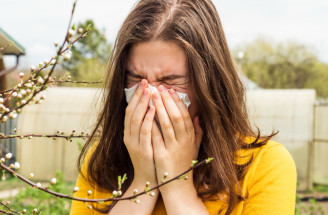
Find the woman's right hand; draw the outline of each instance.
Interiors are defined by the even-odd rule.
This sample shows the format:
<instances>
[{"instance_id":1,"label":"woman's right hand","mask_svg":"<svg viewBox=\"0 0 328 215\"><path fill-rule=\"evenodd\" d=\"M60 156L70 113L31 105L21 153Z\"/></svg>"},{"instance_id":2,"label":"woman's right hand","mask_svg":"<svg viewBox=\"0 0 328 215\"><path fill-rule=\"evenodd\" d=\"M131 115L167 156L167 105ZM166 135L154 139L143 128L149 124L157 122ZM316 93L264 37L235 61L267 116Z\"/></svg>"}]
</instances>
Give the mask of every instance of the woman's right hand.
<instances>
[{"instance_id":1,"label":"woman's right hand","mask_svg":"<svg viewBox=\"0 0 328 215\"><path fill-rule=\"evenodd\" d=\"M152 125L155 114L155 109L154 105L148 108L151 92L147 87L148 85L148 81L143 79L140 83L126 109L125 115L124 128L124 142L126 146L133 164L134 170L134 183L146 183L147 180L151 183L151 187L157 185L157 181L156 177L153 150L151 142L151 133Z\"/></svg>"},{"instance_id":2,"label":"woman's right hand","mask_svg":"<svg viewBox=\"0 0 328 215\"><path fill-rule=\"evenodd\" d=\"M149 83L145 80L142 80L127 107L125 112L124 131L124 143L126 146L130 156L134 169L134 178L131 185L122 197L128 197L133 195L135 189L143 191L147 181L151 183L150 187L158 185L157 183L152 145L151 142L151 131L155 114L155 110L154 105L147 110L150 98L150 91L147 87ZM159 195L159 190L154 190L155 195L151 199L149 196L145 195L138 196L139 205L129 201L118 201L117 203L110 212L111 215L122 214L152 214Z\"/></svg>"}]
</instances>

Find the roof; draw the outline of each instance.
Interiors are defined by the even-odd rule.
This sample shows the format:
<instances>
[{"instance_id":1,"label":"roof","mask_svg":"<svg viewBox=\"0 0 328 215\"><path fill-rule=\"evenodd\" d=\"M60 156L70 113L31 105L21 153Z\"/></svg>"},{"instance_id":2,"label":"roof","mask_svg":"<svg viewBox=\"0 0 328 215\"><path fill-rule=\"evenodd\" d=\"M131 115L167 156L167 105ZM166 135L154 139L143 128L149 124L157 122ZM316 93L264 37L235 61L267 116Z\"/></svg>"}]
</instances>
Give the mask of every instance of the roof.
<instances>
[{"instance_id":1,"label":"roof","mask_svg":"<svg viewBox=\"0 0 328 215\"><path fill-rule=\"evenodd\" d=\"M241 66L235 62L235 67L240 78L246 90L261 89L261 87L257 84L249 79L248 78L243 72Z\"/></svg>"},{"instance_id":2,"label":"roof","mask_svg":"<svg viewBox=\"0 0 328 215\"><path fill-rule=\"evenodd\" d=\"M0 54L7 55L25 55L25 48L16 41L9 35L0 27L0 48L3 47L4 47L11 43L12 45L8 47L7 46L4 50L0 51Z\"/></svg>"},{"instance_id":3,"label":"roof","mask_svg":"<svg viewBox=\"0 0 328 215\"><path fill-rule=\"evenodd\" d=\"M241 74L241 78L242 82L243 83L245 88L247 89L245 90L261 89L261 87L257 84L249 79L243 74Z\"/></svg>"}]
</instances>

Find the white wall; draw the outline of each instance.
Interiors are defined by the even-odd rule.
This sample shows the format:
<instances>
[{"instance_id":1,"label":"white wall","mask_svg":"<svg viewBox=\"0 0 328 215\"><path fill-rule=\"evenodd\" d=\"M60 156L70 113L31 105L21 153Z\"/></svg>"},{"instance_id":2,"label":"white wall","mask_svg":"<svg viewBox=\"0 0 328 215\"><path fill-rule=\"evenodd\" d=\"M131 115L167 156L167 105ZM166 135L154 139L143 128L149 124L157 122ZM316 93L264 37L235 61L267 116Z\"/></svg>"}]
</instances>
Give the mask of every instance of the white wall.
<instances>
[{"instance_id":1,"label":"white wall","mask_svg":"<svg viewBox=\"0 0 328 215\"><path fill-rule=\"evenodd\" d=\"M316 117L315 124L315 139L318 139L315 143L314 158L314 182L316 183L328 185L328 105L324 106L316 106L315 117Z\"/></svg>"},{"instance_id":2,"label":"white wall","mask_svg":"<svg viewBox=\"0 0 328 215\"><path fill-rule=\"evenodd\" d=\"M77 134L89 132L96 119L96 108L92 101L96 98L97 89L87 88L78 88L52 87L47 89L47 99L41 104L33 105L29 105L24 109L19 118L17 133L24 134L28 134L32 132L35 134L56 134L57 130L65 132L65 135L69 135L74 128ZM77 171L76 168L76 162L79 151L75 138L72 143L62 138L52 139L38 137L30 140L26 139L18 139L17 146L17 160L22 163L20 173L27 175L31 172L35 173L35 178L48 180L55 176L55 171L62 171L65 175L65 179L73 181L76 180Z\"/></svg>"},{"instance_id":3,"label":"white wall","mask_svg":"<svg viewBox=\"0 0 328 215\"><path fill-rule=\"evenodd\" d=\"M311 90L265 90L254 90L248 91L247 97L248 99L248 106L252 122L258 126L266 134L271 134L272 129L279 130L279 134L272 139L284 144L295 160L298 176L298 181L300 182L299 189L306 189L309 175L308 147L312 140L313 136L313 107L315 100L315 91L310 89Z\"/></svg>"},{"instance_id":4,"label":"white wall","mask_svg":"<svg viewBox=\"0 0 328 215\"><path fill-rule=\"evenodd\" d=\"M296 163L300 185L299 189L307 189L309 179L309 173L308 147L312 140L313 136L313 117L315 97L315 90L250 90L247 94L247 102L252 123L260 127L262 134L270 134L272 129L279 130L279 134L273 139L286 146L292 155ZM25 134L31 132L37 133L54 134L57 130L64 131L67 135L73 128L78 132L89 130L95 122L97 110L93 101L96 97L97 89L87 88L66 88L48 88L47 98L42 104L36 105L30 105L25 108L19 119L18 128L18 133ZM64 172L66 179L74 181L77 175L76 166L76 160L79 153L77 145L75 141L71 142L61 139L54 140L46 138L35 138L31 140L18 140L17 146L18 150L18 154L17 159L22 163L21 173L26 175L30 172L35 172L36 178L43 179L49 179L53 177L56 169ZM328 171L323 161L327 161L324 150L328 152L327 144L320 148L316 148L316 157L315 168L316 172L314 177L317 182L328 182ZM322 119L317 127L321 129L320 132L326 135L327 121L328 114L325 112L326 115Z\"/></svg>"}]
</instances>

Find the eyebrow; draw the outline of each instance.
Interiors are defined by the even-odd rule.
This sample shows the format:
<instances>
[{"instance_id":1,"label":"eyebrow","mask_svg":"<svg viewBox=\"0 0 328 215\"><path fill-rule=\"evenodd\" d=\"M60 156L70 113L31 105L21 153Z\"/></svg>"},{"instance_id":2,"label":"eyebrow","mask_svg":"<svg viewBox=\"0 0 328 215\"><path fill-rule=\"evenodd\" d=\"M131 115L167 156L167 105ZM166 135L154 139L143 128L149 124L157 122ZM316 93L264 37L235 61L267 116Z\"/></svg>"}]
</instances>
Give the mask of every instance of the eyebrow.
<instances>
[{"instance_id":1,"label":"eyebrow","mask_svg":"<svg viewBox=\"0 0 328 215\"><path fill-rule=\"evenodd\" d=\"M182 78L186 78L186 76L182 75L173 74L169 75L166 75L160 78L162 79L159 80L172 80ZM146 78L142 76L134 73L133 71L126 70L128 76L129 76L136 78L143 79Z\"/></svg>"},{"instance_id":2,"label":"eyebrow","mask_svg":"<svg viewBox=\"0 0 328 215\"><path fill-rule=\"evenodd\" d=\"M135 77L133 78L138 78L143 79L144 77L140 75L134 73L134 72L127 70L126 71L127 75L130 76Z\"/></svg>"}]
</instances>

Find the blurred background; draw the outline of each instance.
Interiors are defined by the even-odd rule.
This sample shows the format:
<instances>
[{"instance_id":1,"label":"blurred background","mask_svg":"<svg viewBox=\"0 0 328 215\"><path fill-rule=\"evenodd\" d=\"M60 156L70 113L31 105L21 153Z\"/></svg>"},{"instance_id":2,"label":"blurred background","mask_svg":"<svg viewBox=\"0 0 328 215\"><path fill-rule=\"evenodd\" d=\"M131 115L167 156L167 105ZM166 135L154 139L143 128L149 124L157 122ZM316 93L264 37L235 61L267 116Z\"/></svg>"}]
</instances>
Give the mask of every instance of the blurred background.
<instances>
[{"instance_id":1,"label":"blurred background","mask_svg":"<svg viewBox=\"0 0 328 215\"><path fill-rule=\"evenodd\" d=\"M247 89L247 102L252 123L260 128L263 134L269 134L273 130L279 130L279 134L273 138L287 147L296 162L298 177L298 200L296 214L323 214L328 211L328 155L328 79L328 0L287 0L265 1L255 0L243 1L213 0L219 13L230 49L236 63L236 67ZM0 5L0 48L11 41L13 46L0 52L0 91L12 87L19 81L19 73L24 72L27 76L30 72L30 67L54 56L56 52L54 41L63 42L72 7L73 1L37 0L24 1L10 0L1 0ZM88 133L94 125L99 107L98 98L101 84L68 84L55 84L47 89L47 99L41 104L27 106L17 118L0 124L0 133L12 134L15 127L20 134L54 134L58 131L68 134L74 129L78 132ZM92 27L92 31L72 48L72 59L58 66L54 74L56 78L66 77L69 71L72 80L101 81L105 73L107 57L111 51L118 30L137 0L128 0L116 2L101 0L88 1L80 0L77 5L73 21L77 27L85 28L89 23ZM32 171L35 175L35 180L47 181L56 176L62 180L57 190L70 193L77 177L76 160L84 140L77 139L72 142L60 139L35 138L31 139L14 139L0 140L1 153L12 152L15 160L21 162L20 174L27 175ZM16 203L23 207L35 204L46 205L40 198L49 203L52 197L26 189L24 184L13 178L0 183L0 199L12 198ZM61 200L55 205L43 207L47 214L57 213L51 211L65 210L61 214L68 214L69 203ZM27 204L25 198L29 198L36 202Z\"/></svg>"}]
</instances>

